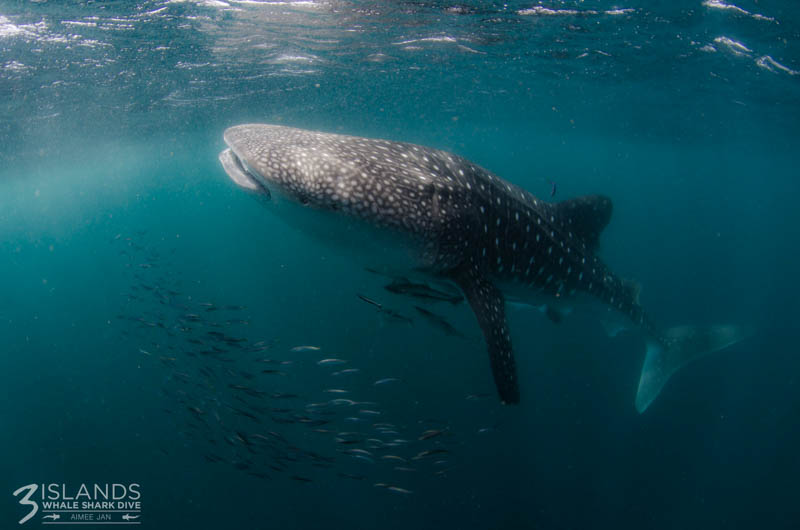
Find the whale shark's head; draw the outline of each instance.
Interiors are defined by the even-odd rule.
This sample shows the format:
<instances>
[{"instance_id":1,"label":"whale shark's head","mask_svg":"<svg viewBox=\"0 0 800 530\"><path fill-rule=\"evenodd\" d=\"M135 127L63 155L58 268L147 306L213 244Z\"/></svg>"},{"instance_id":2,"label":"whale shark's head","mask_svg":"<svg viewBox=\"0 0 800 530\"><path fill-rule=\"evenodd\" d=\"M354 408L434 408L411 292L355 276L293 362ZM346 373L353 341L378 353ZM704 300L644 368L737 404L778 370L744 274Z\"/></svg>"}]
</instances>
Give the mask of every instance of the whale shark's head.
<instances>
[{"instance_id":1,"label":"whale shark's head","mask_svg":"<svg viewBox=\"0 0 800 530\"><path fill-rule=\"evenodd\" d=\"M358 164L357 146L351 146L353 150L343 149L344 145L339 136L267 124L246 124L228 128L224 133L224 139L229 148L220 155L220 159L227 173L234 182L245 189L272 197L276 195L302 205L324 210L344 210L361 207L377 198L368 194L370 186L367 181L375 175L368 175Z\"/></svg>"},{"instance_id":2,"label":"whale shark's head","mask_svg":"<svg viewBox=\"0 0 800 530\"><path fill-rule=\"evenodd\" d=\"M245 124L228 128L224 133L224 141L229 147L218 156L229 177L242 188L272 197L270 210L288 224L324 241L344 248L401 249L399 254L382 253L381 261L396 264L410 256L414 267L451 268L462 261L465 246L472 233L471 182L476 172L482 171L468 161L450 153L413 144L319 132L266 124Z\"/></svg>"},{"instance_id":3,"label":"whale shark's head","mask_svg":"<svg viewBox=\"0 0 800 530\"><path fill-rule=\"evenodd\" d=\"M363 228L392 229L396 234L412 236L411 248L423 241L428 262L436 254L433 250L447 220L464 210L462 196L453 179L438 183L446 166L442 156L454 165L457 159L449 154L410 144L311 131L282 126L263 124L245 124L227 128L223 135L228 148L218 155L226 173L239 186L260 195L270 197L274 212L290 224L326 240L351 240L363 246L365 235Z\"/></svg>"},{"instance_id":4,"label":"whale shark's head","mask_svg":"<svg viewBox=\"0 0 800 530\"><path fill-rule=\"evenodd\" d=\"M253 192L285 200L274 201L281 204L290 203L312 210L335 213L362 220L372 225L397 228L403 231L430 237L450 220L464 211L465 197L469 189L457 180L456 173L464 174L468 162L448 153L405 143L318 132L267 124L244 124L225 129L224 140L229 147L218 156L229 177L238 185Z\"/></svg>"}]
</instances>

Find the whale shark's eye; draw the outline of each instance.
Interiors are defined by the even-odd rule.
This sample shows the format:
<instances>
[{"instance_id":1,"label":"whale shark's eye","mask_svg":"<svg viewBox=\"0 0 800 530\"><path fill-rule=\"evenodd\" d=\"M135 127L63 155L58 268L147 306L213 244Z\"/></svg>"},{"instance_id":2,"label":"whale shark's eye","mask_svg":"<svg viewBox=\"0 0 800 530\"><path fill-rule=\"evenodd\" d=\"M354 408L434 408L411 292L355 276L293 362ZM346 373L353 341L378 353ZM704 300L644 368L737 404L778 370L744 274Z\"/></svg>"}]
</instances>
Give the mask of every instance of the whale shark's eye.
<instances>
[{"instance_id":1,"label":"whale shark's eye","mask_svg":"<svg viewBox=\"0 0 800 530\"><path fill-rule=\"evenodd\" d=\"M300 200L301 204L305 206L309 204L310 200L306 197L304 196L300 198Z\"/></svg>"}]
</instances>

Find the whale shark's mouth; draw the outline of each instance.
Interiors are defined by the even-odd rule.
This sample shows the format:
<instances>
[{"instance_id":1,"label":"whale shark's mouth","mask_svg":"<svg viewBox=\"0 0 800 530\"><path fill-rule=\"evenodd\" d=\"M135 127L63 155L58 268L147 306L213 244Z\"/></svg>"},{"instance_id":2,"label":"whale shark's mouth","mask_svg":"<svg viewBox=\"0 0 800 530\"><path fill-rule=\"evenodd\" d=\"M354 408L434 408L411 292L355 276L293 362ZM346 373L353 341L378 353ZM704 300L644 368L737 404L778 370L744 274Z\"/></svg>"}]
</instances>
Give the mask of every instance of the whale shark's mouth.
<instances>
[{"instance_id":1,"label":"whale shark's mouth","mask_svg":"<svg viewBox=\"0 0 800 530\"><path fill-rule=\"evenodd\" d=\"M220 153L219 159L228 176L239 186L247 190L270 198L271 194L269 190L258 176L256 172L252 170L235 154L230 147Z\"/></svg>"}]
</instances>

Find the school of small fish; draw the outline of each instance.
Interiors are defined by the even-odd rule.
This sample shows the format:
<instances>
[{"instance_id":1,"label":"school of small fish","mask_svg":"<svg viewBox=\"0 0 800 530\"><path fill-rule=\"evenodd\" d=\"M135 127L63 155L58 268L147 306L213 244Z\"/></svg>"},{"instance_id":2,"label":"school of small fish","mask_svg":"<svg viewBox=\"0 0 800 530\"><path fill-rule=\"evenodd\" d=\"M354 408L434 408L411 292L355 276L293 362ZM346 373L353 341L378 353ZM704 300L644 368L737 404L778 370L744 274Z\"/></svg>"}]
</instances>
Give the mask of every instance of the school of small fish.
<instances>
[{"instance_id":1,"label":"school of small fish","mask_svg":"<svg viewBox=\"0 0 800 530\"><path fill-rule=\"evenodd\" d=\"M404 384L401 378L365 373L353 365L357 360L327 352L325 347L311 344L283 345L277 339L257 338L258 326L252 325L245 306L197 298L184 287L188 283L164 257L174 254L175 250L159 251L143 231L127 236L120 234L112 240L125 259L130 278L129 289L123 294L118 319L121 343L130 349L137 363L150 363L163 372L162 411L172 418L177 430L201 454L208 465L228 465L257 479L272 480L283 478L301 483L322 479L320 473L330 469L338 479L362 481L403 497L414 493L408 483L419 483L422 477L444 477L457 464L456 449L461 442L447 420L421 419L412 424L391 423L388 412L379 405L380 394ZM375 395L358 396L346 385L358 376ZM317 380L322 376L330 383L314 389L304 378ZM386 312L382 304L359 295L366 302ZM452 334L449 325L439 320L434 324ZM160 450L168 457L172 449L167 442ZM429 319L441 318L419 312ZM466 401L477 399L471 394Z\"/></svg>"}]
</instances>

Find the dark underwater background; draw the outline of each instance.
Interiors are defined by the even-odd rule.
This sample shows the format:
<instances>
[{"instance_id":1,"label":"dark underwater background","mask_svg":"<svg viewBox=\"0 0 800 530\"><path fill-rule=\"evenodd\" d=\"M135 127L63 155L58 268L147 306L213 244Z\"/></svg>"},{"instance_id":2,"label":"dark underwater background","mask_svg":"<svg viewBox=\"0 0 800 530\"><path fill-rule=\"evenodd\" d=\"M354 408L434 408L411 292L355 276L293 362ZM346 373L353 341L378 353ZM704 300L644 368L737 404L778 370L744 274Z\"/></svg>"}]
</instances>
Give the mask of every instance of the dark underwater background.
<instances>
[{"instance_id":1,"label":"dark underwater background","mask_svg":"<svg viewBox=\"0 0 800 530\"><path fill-rule=\"evenodd\" d=\"M800 389L797 339L799 238L797 146L800 126L800 5L788 0L491 2L267 1L28 2L0 2L0 291L0 528L14 528L26 510L11 493L25 483L141 483L143 528L510 528L787 529L800 527ZM652 406L639 416L633 406L645 344L636 332L609 338L591 316L576 314L556 326L535 309L509 309L523 398L519 407L499 405L482 339L469 308L444 302L424 306L447 319L458 333L447 334L413 310L423 302L395 296L346 254L302 236L229 180L217 161L225 127L246 122L264 122L418 143L459 153L549 201L602 192L614 200L613 219L601 238L601 256L619 274L642 283L642 304L661 325L731 323L755 327L754 337L697 361L672 378ZM357 298L360 293L414 319L394 322ZM348 361L340 365L317 364L328 357Z\"/></svg>"}]
</instances>

